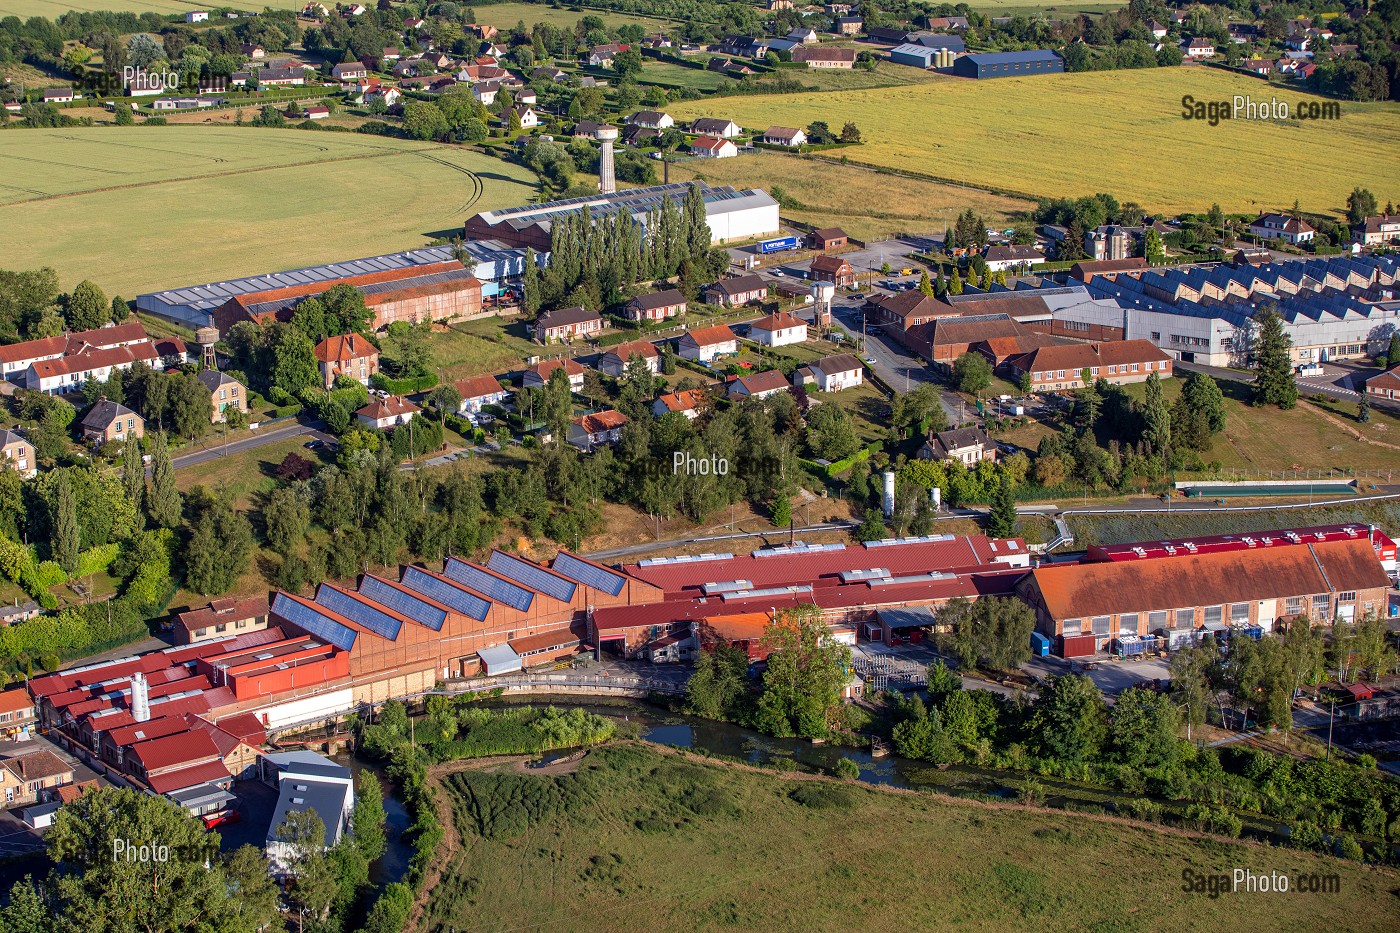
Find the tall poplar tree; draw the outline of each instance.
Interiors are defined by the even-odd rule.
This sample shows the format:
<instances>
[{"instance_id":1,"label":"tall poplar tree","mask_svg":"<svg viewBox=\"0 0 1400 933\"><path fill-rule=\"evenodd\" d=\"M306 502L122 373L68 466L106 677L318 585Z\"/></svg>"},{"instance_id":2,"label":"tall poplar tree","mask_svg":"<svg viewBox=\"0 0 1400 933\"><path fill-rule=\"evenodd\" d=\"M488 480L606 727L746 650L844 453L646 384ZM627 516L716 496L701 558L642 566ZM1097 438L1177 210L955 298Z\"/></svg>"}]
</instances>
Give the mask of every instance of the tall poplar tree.
<instances>
[{"instance_id":1,"label":"tall poplar tree","mask_svg":"<svg viewBox=\"0 0 1400 933\"><path fill-rule=\"evenodd\" d=\"M150 445L152 461L152 480L147 505L148 516L155 525L165 528L175 528L180 524L182 500L175 481L175 472L164 435L157 434L150 437Z\"/></svg>"}]
</instances>

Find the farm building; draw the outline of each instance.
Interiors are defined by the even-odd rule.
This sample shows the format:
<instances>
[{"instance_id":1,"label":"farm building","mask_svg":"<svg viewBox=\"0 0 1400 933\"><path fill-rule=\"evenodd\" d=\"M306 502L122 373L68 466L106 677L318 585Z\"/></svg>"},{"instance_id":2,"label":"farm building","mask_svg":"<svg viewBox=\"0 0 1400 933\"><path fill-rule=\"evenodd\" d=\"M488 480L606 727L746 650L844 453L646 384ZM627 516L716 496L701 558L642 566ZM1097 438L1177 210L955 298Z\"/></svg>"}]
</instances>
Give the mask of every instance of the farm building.
<instances>
[{"instance_id":1,"label":"farm building","mask_svg":"<svg viewBox=\"0 0 1400 933\"><path fill-rule=\"evenodd\" d=\"M946 50L958 55L965 53L966 49L965 41L962 36L936 33L919 33L910 37L910 43L937 50Z\"/></svg>"},{"instance_id":2,"label":"farm building","mask_svg":"<svg viewBox=\"0 0 1400 933\"><path fill-rule=\"evenodd\" d=\"M800 48L793 51L791 60L795 63L805 63L809 69L836 69L849 70L853 68L856 60L857 50L846 48Z\"/></svg>"},{"instance_id":3,"label":"farm building","mask_svg":"<svg viewBox=\"0 0 1400 933\"><path fill-rule=\"evenodd\" d=\"M594 219L610 216L618 211L627 211L640 223L645 224L649 213L658 209L668 199L678 207L682 204L690 187L689 183L673 183L503 209L479 213L466 222L466 237L495 239L517 247L531 247L541 252L549 251L551 225L554 218L581 212L586 206ZM779 231L779 211L777 203L767 192L755 189L738 190L729 186L712 186L699 184L713 243L750 239Z\"/></svg>"},{"instance_id":4,"label":"farm building","mask_svg":"<svg viewBox=\"0 0 1400 933\"><path fill-rule=\"evenodd\" d=\"M1060 73L1064 71L1064 60L1052 50L1027 50L1014 52L973 54L960 57L953 63L953 74L974 79L982 79L1039 74Z\"/></svg>"},{"instance_id":5,"label":"farm building","mask_svg":"<svg viewBox=\"0 0 1400 933\"><path fill-rule=\"evenodd\" d=\"M921 45L907 43L895 47L889 53L890 61L897 64L927 69L935 68L939 50Z\"/></svg>"}]
</instances>

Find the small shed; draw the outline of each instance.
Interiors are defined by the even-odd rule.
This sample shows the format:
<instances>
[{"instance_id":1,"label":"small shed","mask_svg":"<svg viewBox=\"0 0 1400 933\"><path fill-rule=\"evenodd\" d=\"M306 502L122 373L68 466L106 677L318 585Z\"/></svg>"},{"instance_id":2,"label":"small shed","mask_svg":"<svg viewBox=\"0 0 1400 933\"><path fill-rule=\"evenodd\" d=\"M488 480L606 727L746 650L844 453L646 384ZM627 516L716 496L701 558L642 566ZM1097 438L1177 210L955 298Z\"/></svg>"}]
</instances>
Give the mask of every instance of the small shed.
<instances>
[{"instance_id":1,"label":"small shed","mask_svg":"<svg viewBox=\"0 0 1400 933\"><path fill-rule=\"evenodd\" d=\"M500 644L481 649L478 653L485 675L492 676L521 671L523 666L519 654L507 644Z\"/></svg>"},{"instance_id":2,"label":"small shed","mask_svg":"<svg viewBox=\"0 0 1400 933\"><path fill-rule=\"evenodd\" d=\"M45 829L52 825L55 815L62 805L57 801L50 801L25 808L20 811L21 817L25 824L35 829Z\"/></svg>"},{"instance_id":3,"label":"small shed","mask_svg":"<svg viewBox=\"0 0 1400 933\"><path fill-rule=\"evenodd\" d=\"M838 227L815 229L809 236L811 248L819 250L826 250L846 248L849 244L849 238L841 228Z\"/></svg>"},{"instance_id":4,"label":"small shed","mask_svg":"<svg viewBox=\"0 0 1400 933\"><path fill-rule=\"evenodd\" d=\"M1358 683L1349 684L1344 687L1345 692L1349 694L1351 699L1355 701L1365 701L1374 698L1374 691L1369 685Z\"/></svg>"}]
</instances>

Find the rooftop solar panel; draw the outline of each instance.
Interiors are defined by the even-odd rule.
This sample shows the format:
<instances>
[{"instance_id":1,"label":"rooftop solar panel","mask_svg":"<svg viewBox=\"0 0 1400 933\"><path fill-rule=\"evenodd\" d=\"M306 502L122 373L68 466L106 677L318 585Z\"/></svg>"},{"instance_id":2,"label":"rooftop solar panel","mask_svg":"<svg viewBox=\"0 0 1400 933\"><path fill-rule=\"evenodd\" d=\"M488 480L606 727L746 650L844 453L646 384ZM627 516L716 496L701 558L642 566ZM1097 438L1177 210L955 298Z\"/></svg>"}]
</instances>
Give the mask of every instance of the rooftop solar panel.
<instances>
[{"instance_id":1,"label":"rooftop solar panel","mask_svg":"<svg viewBox=\"0 0 1400 933\"><path fill-rule=\"evenodd\" d=\"M280 617L328 643L347 651L353 647L358 633L353 629L282 593L277 593L270 610Z\"/></svg>"},{"instance_id":2,"label":"rooftop solar panel","mask_svg":"<svg viewBox=\"0 0 1400 933\"><path fill-rule=\"evenodd\" d=\"M571 601L578 585L567 579L563 579L530 562L511 556L499 551L493 551L487 563L488 568L500 574L559 600L567 602Z\"/></svg>"},{"instance_id":3,"label":"rooftop solar panel","mask_svg":"<svg viewBox=\"0 0 1400 933\"><path fill-rule=\"evenodd\" d=\"M317 590L316 603L353 621L387 639L393 640L397 638L403 623L387 613L352 595L330 585L322 585Z\"/></svg>"},{"instance_id":4,"label":"rooftop solar panel","mask_svg":"<svg viewBox=\"0 0 1400 933\"><path fill-rule=\"evenodd\" d=\"M491 605L489 601L452 585L418 568L407 567L401 581L403 585L478 621L482 621L487 617Z\"/></svg>"},{"instance_id":5,"label":"rooftop solar panel","mask_svg":"<svg viewBox=\"0 0 1400 933\"><path fill-rule=\"evenodd\" d=\"M444 571L446 576L485 595L492 600L522 611L528 610L532 604L535 594L531 589L500 579L476 566L454 558L448 558Z\"/></svg>"},{"instance_id":6,"label":"rooftop solar panel","mask_svg":"<svg viewBox=\"0 0 1400 933\"><path fill-rule=\"evenodd\" d=\"M447 617L447 612L375 577L367 576L361 580L360 593L436 631L441 631Z\"/></svg>"},{"instance_id":7,"label":"rooftop solar panel","mask_svg":"<svg viewBox=\"0 0 1400 933\"><path fill-rule=\"evenodd\" d=\"M556 557L552 567L555 571L577 582L616 597L626 585L626 578L622 575L607 569L600 568L562 551Z\"/></svg>"}]
</instances>

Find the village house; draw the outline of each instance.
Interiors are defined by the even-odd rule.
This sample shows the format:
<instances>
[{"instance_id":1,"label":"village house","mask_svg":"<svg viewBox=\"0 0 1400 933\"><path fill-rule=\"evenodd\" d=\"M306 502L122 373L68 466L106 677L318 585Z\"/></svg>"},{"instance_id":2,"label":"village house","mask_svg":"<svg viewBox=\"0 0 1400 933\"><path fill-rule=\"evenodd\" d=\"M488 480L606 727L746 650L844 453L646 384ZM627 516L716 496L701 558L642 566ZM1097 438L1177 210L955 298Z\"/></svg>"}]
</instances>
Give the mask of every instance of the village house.
<instances>
[{"instance_id":1,"label":"village house","mask_svg":"<svg viewBox=\"0 0 1400 933\"><path fill-rule=\"evenodd\" d=\"M1400 214L1390 215L1368 216L1353 228L1353 241L1366 246L1378 246L1400 239Z\"/></svg>"},{"instance_id":2,"label":"village house","mask_svg":"<svg viewBox=\"0 0 1400 933\"><path fill-rule=\"evenodd\" d=\"M197 378L210 394L211 400L211 422L217 424L227 421L229 408L245 415L248 411L247 392L246 387L225 373L218 370L204 369L197 374Z\"/></svg>"},{"instance_id":3,"label":"village house","mask_svg":"<svg viewBox=\"0 0 1400 933\"><path fill-rule=\"evenodd\" d=\"M802 26L791 28L788 33L787 38L800 44L807 44L819 42L819 35L816 30L810 27Z\"/></svg>"},{"instance_id":4,"label":"village house","mask_svg":"<svg viewBox=\"0 0 1400 933\"><path fill-rule=\"evenodd\" d=\"M201 11L190 11L185 14L185 22L190 23L207 22L209 18L208 11Z\"/></svg>"},{"instance_id":5,"label":"village house","mask_svg":"<svg viewBox=\"0 0 1400 933\"><path fill-rule=\"evenodd\" d=\"M742 135L742 128L732 120L715 118L698 118L691 124L690 132L697 135L716 137L722 139L731 139Z\"/></svg>"},{"instance_id":6,"label":"village house","mask_svg":"<svg viewBox=\"0 0 1400 933\"><path fill-rule=\"evenodd\" d=\"M27 735L37 719L37 714L35 704L28 691L23 684L16 684L0 692L0 738L12 740L21 735Z\"/></svg>"},{"instance_id":7,"label":"village house","mask_svg":"<svg viewBox=\"0 0 1400 933\"><path fill-rule=\"evenodd\" d=\"M749 338L763 346L774 347L806 342L808 325L787 311L768 315L750 325Z\"/></svg>"},{"instance_id":8,"label":"village house","mask_svg":"<svg viewBox=\"0 0 1400 933\"><path fill-rule=\"evenodd\" d=\"M842 36L855 36L859 34L863 27L863 19L858 16L842 16L834 18L833 25L833 32Z\"/></svg>"},{"instance_id":9,"label":"village house","mask_svg":"<svg viewBox=\"0 0 1400 933\"><path fill-rule=\"evenodd\" d=\"M993 273L1023 269L1028 269L1033 265L1044 262L1045 257L1038 247L1025 245L993 245L988 247L984 255L987 266Z\"/></svg>"},{"instance_id":10,"label":"village house","mask_svg":"<svg viewBox=\"0 0 1400 933\"><path fill-rule=\"evenodd\" d=\"M601 372L614 377L621 377L625 375L628 365L634 357L642 359L651 373L656 374L659 369L659 353L655 345L648 341L640 340L621 344L611 348L600 357L597 367Z\"/></svg>"},{"instance_id":11,"label":"village house","mask_svg":"<svg viewBox=\"0 0 1400 933\"><path fill-rule=\"evenodd\" d=\"M780 126L771 126L764 131L761 141L765 144L797 148L807 143L807 137L804 131L800 129Z\"/></svg>"},{"instance_id":12,"label":"village house","mask_svg":"<svg viewBox=\"0 0 1400 933\"><path fill-rule=\"evenodd\" d=\"M586 453L590 453L597 448L614 444L620 439L623 428L627 422L627 418L616 410L610 409L588 414L572 419L568 432L568 443Z\"/></svg>"},{"instance_id":13,"label":"village house","mask_svg":"<svg viewBox=\"0 0 1400 933\"><path fill-rule=\"evenodd\" d=\"M791 387L782 372L777 369L735 378L729 385L727 394L730 399L740 399L745 397L762 398L787 390Z\"/></svg>"},{"instance_id":14,"label":"village house","mask_svg":"<svg viewBox=\"0 0 1400 933\"><path fill-rule=\"evenodd\" d=\"M369 340L357 333L328 337L316 345L314 352L317 359L324 387L329 390L340 376L344 376L367 386L372 376L379 372L379 351Z\"/></svg>"},{"instance_id":15,"label":"village house","mask_svg":"<svg viewBox=\"0 0 1400 933\"><path fill-rule=\"evenodd\" d=\"M925 442L918 451L920 459L935 460L952 460L960 462L967 467L972 467L984 460L996 461L997 447L983 428L974 426L954 429L941 432L930 432Z\"/></svg>"},{"instance_id":16,"label":"village house","mask_svg":"<svg viewBox=\"0 0 1400 933\"><path fill-rule=\"evenodd\" d=\"M518 103L513 106L513 111L519 119L521 127L525 129L529 129L538 126L540 121L534 109L524 103Z\"/></svg>"},{"instance_id":17,"label":"village house","mask_svg":"<svg viewBox=\"0 0 1400 933\"><path fill-rule=\"evenodd\" d=\"M1172 377L1172 356L1159 349L1149 340L1137 339L1086 344L1082 343L1043 346L1007 360L1006 365L1014 381L1029 373L1032 391L1059 391L1082 387L1082 373L1088 369L1091 381L1103 379L1114 385L1145 381L1154 373L1163 379Z\"/></svg>"},{"instance_id":18,"label":"village house","mask_svg":"<svg viewBox=\"0 0 1400 933\"><path fill-rule=\"evenodd\" d=\"M390 396L386 398L375 398L355 413L358 424L363 427L382 430L409 422L420 410L418 406L399 396Z\"/></svg>"},{"instance_id":19,"label":"village house","mask_svg":"<svg viewBox=\"0 0 1400 933\"><path fill-rule=\"evenodd\" d=\"M1400 404L1400 366L1396 366L1372 377L1366 381L1365 388L1368 398L1374 401L1391 404Z\"/></svg>"},{"instance_id":20,"label":"village house","mask_svg":"<svg viewBox=\"0 0 1400 933\"><path fill-rule=\"evenodd\" d=\"M1195 37L1181 43L1182 52L1190 59L1197 60L1215 57L1215 47L1209 39L1202 37Z\"/></svg>"},{"instance_id":21,"label":"village house","mask_svg":"<svg viewBox=\"0 0 1400 933\"><path fill-rule=\"evenodd\" d=\"M60 787L74 782L73 767L51 751L40 750L0 761L0 786L3 790L5 807L21 806L47 799L49 793Z\"/></svg>"},{"instance_id":22,"label":"village house","mask_svg":"<svg viewBox=\"0 0 1400 933\"><path fill-rule=\"evenodd\" d=\"M846 233L839 227L815 229L808 237L808 244L811 249L826 251L846 248L849 244L849 239Z\"/></svg>"},{"instance_id":23,"label":"village house","mask_svg":"<svg viewBox=\"0 0 1400 933\"><path fill-rule=\"evenodd\" d=\"M577 338L587 338L600 333L604 325L601 316L580 306L545 312L539 315L534 326L535 337L540 343L563 342Z\"/></svg>"},{"instance_id":24,"label":"village house","mask_svg":"<svg viewBox=\"0 0 1400 933\"><path fill-rule=\"evenodd\" d=\"M628 301L624 309L625 316L630 320L641 322L648 321L662 321L685 313L687 305L684 295L677 289L668 289L661 291L638 296Z\"/></svg>"},{"instance_id":25,"label":"village house","mask_svg":"<svg viewBox=\"0 0 1400 933\"><path fill-rule=\"evenodd\" d=\"M691 155L697 158L728 158L737 157L739 153L736 145L731 140L708 136L700 136L691 141L688 148Z\"/></svg>"},{"instance_id":26,"label":"village house","mask_svg":"<svg viewBox=\"0 0 1400 933\"><path fill-rule=\"evenodd\" d=\"M693 420L698 417L708 402L708 395L703 389L691 389L681 392L664 394L653 402L652 409L654 416L659 418L670 412L677 412L682 414L689 420Z\"/></svg>"},{"instance_id":27,"label":"village house","mask_svg":"<svg viewBox=\"0 0 1400 933\"><path fill-rule=\"evenodd\" d=\"M608 43L595 46L586 53L585 60L587 64L594 67L611 68L613 63L613 58L618 54L628 49L628 45L616 43Z\"/></svg>"},{"instance_id":28,"label":"village house","mask_svg":"<svg viewBox=\"0 0 1400 933\"><path fill-rule=\"evenodd\" d=\"M847 287L855 284L856 278L854 270L848 261L838 256L823 255L813 259L810 265L810 276L813 281L828 282L840 287Z\"/></svg>"},{"instance_id":29,"label":"village house","mask_svg":"<svg viewBox=\"0 0 1400 933\"><path fill-rule=\"evenodd\" d=\"M64 103L73 102L75 98L72 88L51 88L43 91L42 98L42 103Z\"/></svg>"},{"instance_id":30,"label":"village house","mask_svg":"<svg viewBox=\"0 0 1400 933\"><path fill-rule=\"evenodd\" d=\"M109 400L104 397L94 404L80 422L80 426L83 439L94 446L110 443L121 443L128 439L144 437L145 424L141 416L120 404Z\"/></svg>"},{"instance_id":31,"label":"village house","mask_svg":"<svg viewBox=\"0 0 1400 933\"><path fill-rule=\"evenodd\" d=\"M368 77L368 70L362 63L354 62L337 64L333 66L330 73L332 78L342 83L349 83Z\"/></svg>"},{"instance_id":32,"label":"village house","mask_svg":"<svg viewBox=\"0 0 1400 933\"><path fill-rule=\"evenodd\" d=\"M721 324L687 331L677 339L678 355L683 359L701 362L710 362L718 357L736 353L738 348L737 339L729 327Z\"/></svg>"},{"instance_id":33,"label":"village house","mask_svg":"<svg viewBox=\"0 0 1400 933\"><path fill-rule=\"evenodd\" d=\"M734 307L760 301L766 298L768 293L768 285L761 276L752 274L725 278L705 288L704 297L706 304Z\"/></svg>"},{"instance_id":34,"label":"village house","mask_svg":"<svg viewBox=\"0 0 1400 933\"><path fill-rule=\"evenodd\" d=\"M213 639L265 630L268 625L269 604L266 595L244 599L229 598L213 600L205 607L183 611L175 615L172 628L175 645L195 644Z\"/></svg>"},{"instance_id":35,"label":"village house","mask_svg":"<svg viewBox=\"0 0 1400 933\"><path fill-rule=\"evenodd\" d=\"M153 344L148 341L107 348L86 348L75 354L32 362L24 375L24 388L49 394L65 394L78 392L89 379L104 383L114 370L129 370L137 361L160 369L158 362L160 358Z\"/></svg>"},{"instance_id":36,"label":"village house","mask_svg":"<svg viewBox=\"0 0 1400 933\"><path fill-rule=\"evenodd\" d=\"M655 130L665 129L675 125L675 121L670 115L659 111L638 111L630 116L627 120L627 124Z\"/></svg>"},{"instance_id":37,"label":"village house","mask_svg":"<svg viewBox=\"0 0 1400 933\"><path fill-rule=\"evenodd\" d=\"M33 478L37 473L36 451L32 444L14 429L1 429L0 434L0 458L3 458L3 466L19 473L22 478Z\"/></svg>"},{"instance_id":38,"label":"village house","mask_svg":"<svg viewBox=\"0 0 1400 933\"><path fill-rule=\"evenodd\" d=\"M1264 213L1250 223L1248 230L1250 234L1264 241L1277 239L1295 245L1311 242L1315 239L1315 229L1305 221L1285 215L1273 213Z\"/></svg>"},{"instance_id":39,"label":"village house","mask_svg":"<svg viewBox=\"0 0 1400 933\"><path fill-rule=\"evenodd\" d=\"M487 405L501 405L508 397L508 393L492 375L479 375L458 380L451 383L461 398L458 409L461 414L478 413Z\"/></svg>"},{"instance_id":40,"label":"village house","mask_svg":"<svg viewBox=\"0 0 1400 933\"><path fill-rule=\"evenodd\" d=\"M796 385L814 385L822 392L834 392L863 384L864 367L860 360L852 354L838 354L815 361L795 371L793 380Z\"/></svg>"},{"instance_id":41,"label":"village house","mask_svg":"<svg viewBox=\"0 0 1400 933\"><path fill-rule=\"evenodd\" d=\"M522 383L527 388L538 388L547 385L554 370L562 368L568 379L572 392L582 391L586 371L582 365L571 359L569 360L552 360L536 363L525 370Z\"/></svg>"},{"instance_id":42,"label":"village house","mask_svg":"<svg viewBox=\"0 0 1400 933\"><path fill-rule=\"evenodd\" d=\"M851 70L856 62L857 50L848 48L799 48L792 51L792 62L803 63L810 69L832 69Z\"/></svg>"}]
</instances>

